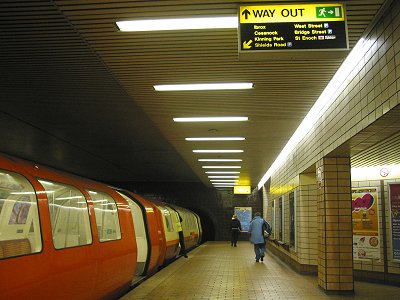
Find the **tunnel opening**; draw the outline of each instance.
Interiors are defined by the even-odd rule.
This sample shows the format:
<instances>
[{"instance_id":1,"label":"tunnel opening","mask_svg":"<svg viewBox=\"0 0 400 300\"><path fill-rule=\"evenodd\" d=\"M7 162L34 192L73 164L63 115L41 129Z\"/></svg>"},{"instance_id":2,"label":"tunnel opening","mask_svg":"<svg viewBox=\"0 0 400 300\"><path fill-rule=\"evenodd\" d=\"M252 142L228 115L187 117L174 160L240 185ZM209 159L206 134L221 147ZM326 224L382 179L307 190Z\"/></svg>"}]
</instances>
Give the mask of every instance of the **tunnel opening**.
<instances>
[{"instance_id":1,"label":"tunnel opening","mask_svg":"<svg viewBox=\"0 0 400 300\"><path fill-rule=\"evenodd\" d=\"M214 223L212 219L208 213L198 208L191 208L191 210L192 210L199 215L201 221L202 231L202 236L201 243L204 243L208 241L215 241L215 228Z\"/></svg>"}]
</instances>

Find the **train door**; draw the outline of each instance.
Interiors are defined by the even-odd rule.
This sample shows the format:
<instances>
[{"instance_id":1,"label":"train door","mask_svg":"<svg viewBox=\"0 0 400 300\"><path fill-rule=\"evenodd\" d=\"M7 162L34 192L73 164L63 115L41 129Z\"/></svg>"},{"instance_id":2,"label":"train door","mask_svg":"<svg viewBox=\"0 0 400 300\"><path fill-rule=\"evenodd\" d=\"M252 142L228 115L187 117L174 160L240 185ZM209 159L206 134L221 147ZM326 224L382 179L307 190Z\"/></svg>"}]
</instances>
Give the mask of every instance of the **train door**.
<instances>
[{"instance_id":1,"label":"train door","mask_svg":"<svg viewBox=\"0 0 400 300\"><path fill-rule=\"evenodd\" d=\"M166 247L165 262L169 262L171 259L175 259L179 252L179 236L175 226L176 221L177 217L174 215L173 210L162 204L157 204L158 207L163 217L162 219L163 223L166 240Z\"/></svg>"},{"instance_id":2,"label":"train door","mask_svg":"<svg viewBox=\"0 0 400 300\"><path fill-rule=\"evenodd\" d=\"M196 223L198 230L198 237L197 244L200 245L202 241L203 236L202 235L202 228L200 218L195 212L194 214L196 218Z\"/></svg>"},{"instance_id":3,"label":"train door","mask_svg":"<svg viewBox=\"0 0 400 300\"><path fill-rule=\"evenodd\" d=\"M149 257L149 252L148 241L146 231L145 222L142 211L139 205L131 199L123 194L118 192L128 203L130 207L132 216L133 224L135 232L137 245L137 265L135 275L140 276L145 275L146 269L147 261Z\"/></svg>"}]
</instances>

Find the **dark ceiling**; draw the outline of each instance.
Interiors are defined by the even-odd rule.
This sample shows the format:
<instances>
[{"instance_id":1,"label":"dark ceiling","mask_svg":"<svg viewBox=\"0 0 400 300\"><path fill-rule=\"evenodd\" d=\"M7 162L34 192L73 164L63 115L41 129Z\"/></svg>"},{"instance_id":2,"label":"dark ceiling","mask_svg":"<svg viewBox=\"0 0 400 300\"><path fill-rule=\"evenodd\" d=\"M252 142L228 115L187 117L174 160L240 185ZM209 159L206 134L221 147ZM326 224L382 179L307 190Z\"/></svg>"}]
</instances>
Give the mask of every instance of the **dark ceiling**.
<instances>
[{"instance_id":1,"label":"dark ceiling","mask_svg":"<svg viewBox=\"0 0 400 300\"><path fill-rule=\"evenodd\" d=\"M183 139L188 136L203 136L212 132L222 135L240 135L246 137L246 141L239 144L225 144L221 147L239 147L244 148L241 181L255 186L283 147L341 63L342 59L314 60L313 55L301 60L261 61L251 62L237 60L237 31L231 29L194 32L190 31L136 34L119 32L115 25L115 21L138 18L226 15L236 15L239 5L250 1L101 1L66 0L62 1L4 1L0 2L0 135L2 139L0 151L101 181L168 181L209 183L192 149L205 146L191 144ZM255 88L249 91L221 92L188 92L161 94L155 92L151 85L162 83L182 83L187 82L236 81L254 82ZM347 6L349 40L352 47L373 19L384 1L358 0L344 2ZM172 122L173 117L215 115L249 116L249 123L230 126L217 124L197 125L177 125ZM207 147L215 149L222 146L209 143Z\"/></svg>"}]
</instances>

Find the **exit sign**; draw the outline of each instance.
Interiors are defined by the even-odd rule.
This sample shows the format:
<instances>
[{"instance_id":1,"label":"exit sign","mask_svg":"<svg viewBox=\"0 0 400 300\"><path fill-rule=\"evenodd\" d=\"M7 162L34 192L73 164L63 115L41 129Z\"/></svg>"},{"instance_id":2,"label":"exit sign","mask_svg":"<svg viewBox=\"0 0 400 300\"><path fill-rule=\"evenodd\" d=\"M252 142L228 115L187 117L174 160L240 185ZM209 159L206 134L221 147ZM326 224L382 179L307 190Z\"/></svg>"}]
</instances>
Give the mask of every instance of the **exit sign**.
<instances>
[{"instance_id":1,"label":"exit sign","mask_svg":"<svg viewBox=\"0 0 400 300\"><path fill-rule=\"evenodd\" d=\"M343 4L328 3L330 4L304 4L240 6L239 11L240 32L239 37L239 54L263 53L290 53L289 55L298 55L302 51L318 51L317 56L314 52L312 57L316 58L320 55L323 57L332 57L332 52L343 52L338 56L343 56L347 55L348 45L347 29L345 15L345 8Z\"/></svg>"}]
</instances>

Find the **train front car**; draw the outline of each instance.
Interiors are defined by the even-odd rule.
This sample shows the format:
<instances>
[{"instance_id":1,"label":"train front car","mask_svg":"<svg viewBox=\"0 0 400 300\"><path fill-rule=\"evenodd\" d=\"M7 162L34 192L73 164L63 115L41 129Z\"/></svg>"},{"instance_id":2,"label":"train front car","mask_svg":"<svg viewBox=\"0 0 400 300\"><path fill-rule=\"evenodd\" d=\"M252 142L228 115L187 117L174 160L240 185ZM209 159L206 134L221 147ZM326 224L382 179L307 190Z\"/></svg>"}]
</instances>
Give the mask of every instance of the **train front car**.
<instances>
[{"instance_id":1,"label":"train front car","mask_svg":"<svg viewBox=\"0 0 400 300\"><path fill-rule=\"evenodd\" d=\"M114 299L129 290L132 277L136 267L136 244L129 207L124 199L106 186L72 176L4 155L0 155L0 279L0 299Z\"/></svg>"}]
</instances>

